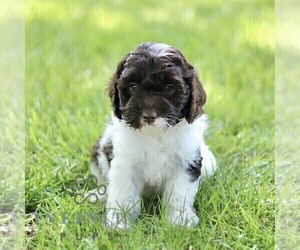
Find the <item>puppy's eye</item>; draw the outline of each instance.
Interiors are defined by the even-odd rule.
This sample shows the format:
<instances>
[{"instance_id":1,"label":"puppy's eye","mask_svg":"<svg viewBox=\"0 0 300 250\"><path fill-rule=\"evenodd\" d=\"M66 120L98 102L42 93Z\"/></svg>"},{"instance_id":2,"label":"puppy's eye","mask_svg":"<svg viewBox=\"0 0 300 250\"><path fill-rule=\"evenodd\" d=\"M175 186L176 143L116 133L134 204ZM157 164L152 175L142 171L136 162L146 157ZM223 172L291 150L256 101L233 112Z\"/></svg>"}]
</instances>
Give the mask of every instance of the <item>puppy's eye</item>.
<instances>
[{"instance_id":1,"label":"puppy's eye","mask_svg":"<svg viewBox=\"0 0 300 250\"><path fill-rule=\"evenodd\" d=\"M165 91L169 93L173 93L174 91L174 86L170 84L167 84L165 87Z\"/></svg>"},{"instance_id":2,"label":"puppy's eye","mask_svg":"<svg viewBox=\"0 0 300 250\"><path fill-rule=\"evenodd\" d=\"M129 85L129 89L133 94L135 92L137 88L137 84L136 83L132 83Z\"/></svg>"}]
</instances>

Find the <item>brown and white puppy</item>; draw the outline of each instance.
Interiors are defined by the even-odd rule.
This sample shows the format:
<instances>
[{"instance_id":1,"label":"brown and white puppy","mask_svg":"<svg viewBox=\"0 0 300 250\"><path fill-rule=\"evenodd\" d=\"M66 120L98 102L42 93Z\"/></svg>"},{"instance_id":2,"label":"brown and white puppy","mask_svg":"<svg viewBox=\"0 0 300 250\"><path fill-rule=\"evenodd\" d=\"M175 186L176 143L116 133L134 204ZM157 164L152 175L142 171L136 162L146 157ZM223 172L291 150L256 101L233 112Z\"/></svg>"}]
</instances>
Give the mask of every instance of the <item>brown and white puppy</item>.
<instances>
[{"instance_id":1,"label":"brown and white puppy","mask_svg":"<svg viewBox=\"0 0 300 250\"><path fill-rule=\"evenodd\" d=\"M192 65L188 63L180 51L166 44L146 42L140 45L120 61L108 87L109 96L111 100L113 109L112 123L108 125L102 137L95 145L92 158L92 172L97 178L99 184L107 185L107 193L98 198L106 202L107 211L106 218L106 224L111 227L126 228L139 216L141 197L150 195L154 193L161 193L169 223L176 225L194 226L198 224L199 220L193 207L194 198L198 188L200 177L211 176L216 168L215 158L204 142L203 134L207 127L206 118L203 112L202 108L206 100L206 94Z\"/></svg>"}]
</instances>

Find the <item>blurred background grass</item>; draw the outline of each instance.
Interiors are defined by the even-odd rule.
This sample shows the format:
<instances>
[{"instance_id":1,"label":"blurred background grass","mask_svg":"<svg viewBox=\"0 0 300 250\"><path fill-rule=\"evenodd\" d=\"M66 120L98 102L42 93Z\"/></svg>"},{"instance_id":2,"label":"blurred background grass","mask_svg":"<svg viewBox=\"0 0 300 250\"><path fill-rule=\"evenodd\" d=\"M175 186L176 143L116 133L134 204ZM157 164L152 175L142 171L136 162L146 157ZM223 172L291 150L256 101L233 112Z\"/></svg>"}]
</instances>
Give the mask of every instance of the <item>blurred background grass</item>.
<instances>
[{"instance_id":1,"label":"blurred background grass","mask_svg":"<svg viewBox=\"0 0 300 250\"><path fill-rule=\"evenodd\" d=\"M0 116L0 249L20 248L24 247L24 218L25 178L24 174L25 160L25 92L24 88L25 80L24 52L25 24L24 5L20 2L5 0L1 0L0 17Z\"/></svg>"},{"instance_id":2,"label":"blurred background grass","mask_svg":"<svg viewBox=\"0 0 300 250\"><path fill-rule=\"evenodd\" d=\"M300 7L300 2L289 0L287 1L279 1L276 5L276 90L275 94L276 102L275 108L276 114L276 155L275 153L276 166L276 247L283 249L297 249L300 245L299 231L300 225L300 153L299 155L300 142L299 138L300 132L300 114L299 103L300 83L299 85L300 75L299 65L300 57L300 35L298 25L300 21L299 11Z\"/></svg>"},{"instance_id":3,"label":"blurred background grass","mask_svg":"<svg viewBox=\"0 0 300 250\"><path fill-rule=\"evenodd\" d=\"M206 216L201 225L201 230L192 237L193 247L206 246L253 247L268 249L273 245L274 223L273 213L274 183L273 173L274 157L274 5L270 0L198 1L136 1L132 0L124 1L80 1L28 0L26 5L26 212L51 211L58 214L62 205L69 210L78 209L63 193L65 186L72 182L77 174L88 173L90 149L94 141L101 133L110 116L110 106L105 90L107 81L121 57L143 41L154 41L163 42L177 47L196 68L208 94L208 101L204 108L211 120L211 126L206 139L217 157L220 168L214 184L205 184L196 201L200 216ZM51 229L53 239L45 236L49 230L38 226L37 233L33 238L29 237L32 246L43 247L57 243L60 228ZM187 247L189 243L170 238L164 244L171 249L172 244L178 249ZM132 244L149 244L154 242L141 231L140 235L136 230L135 235L139 240ZM120 242L131 233L125 233L114 241L119 246L129 246ZM70 238L69 247L76 243ZM171 234L172 230L165 233Z\"/></svg>"}]
</instances>

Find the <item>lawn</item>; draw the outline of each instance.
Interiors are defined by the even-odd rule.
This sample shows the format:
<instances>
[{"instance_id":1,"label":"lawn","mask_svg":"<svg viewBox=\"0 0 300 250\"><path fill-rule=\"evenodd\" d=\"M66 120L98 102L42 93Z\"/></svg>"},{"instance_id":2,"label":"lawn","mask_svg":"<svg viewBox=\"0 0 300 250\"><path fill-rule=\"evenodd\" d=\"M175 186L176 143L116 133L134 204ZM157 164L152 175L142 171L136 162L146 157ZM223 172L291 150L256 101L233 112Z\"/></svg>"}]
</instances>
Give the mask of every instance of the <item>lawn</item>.
<instances>
[{"instance_id":1,"label":"lawn","mask_svg":"<svg viewBox=\"0 0 300 250\"><path fill-rule=\"evenodd\" d=\"M26 203L26 224L29 229L26 238L27 247L33 249L273 249L275 225L274 182L274 2L269 0L199 1L157 1L128 1L28 0L26 4ZM219 168L214 177L202 183L196 198L195 205L201 221L199 226L193 229L175 228L168 225L161 213L159 199L144 203L141 215L134 226L129 231L108 231L101 223L104 213L104 204L77 204L67 191L77 175L89 176L89 163L91 147L110 120L110 105L106 92L106 85L119 60L138 44L145 41L159 41L178 47L198 71L208 95L208 100L204 108L210 119L210 126L206 139L217 158Z\"/></svg>"}]
</instances>

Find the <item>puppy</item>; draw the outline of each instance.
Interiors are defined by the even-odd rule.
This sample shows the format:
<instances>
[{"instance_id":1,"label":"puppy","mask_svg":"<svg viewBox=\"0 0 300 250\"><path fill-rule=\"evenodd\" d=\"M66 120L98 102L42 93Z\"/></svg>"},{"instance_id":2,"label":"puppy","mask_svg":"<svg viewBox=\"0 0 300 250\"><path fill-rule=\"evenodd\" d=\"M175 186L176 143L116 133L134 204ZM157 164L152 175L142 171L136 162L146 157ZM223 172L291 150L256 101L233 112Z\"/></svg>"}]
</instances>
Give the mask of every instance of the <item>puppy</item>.
<instances>
[{"instance_id":1,"label":"puppy","mask_svg":"<svg viewBox=\"0 0 300 250\"><path fill-rule=\"evenodd\" d=\"M215 158L204 142L203 134L207 126L206 117L203 113L202 108L206 101L206 94L192 65L188 63L181 52L173 47L160 43L147 42L140 45L127 55L120 61L108 87L108 93L112 104L113 112L112 121L107 127L101 139L96 142L93 151L91 169L93 174L101 185L107 185L107 193L99 196L99 200L106 201L106 224L111 227L126 228L138 217L141 209L141 197L157 193L161 194L167 217L168 222L173 225L181 225L189 227L197 225L199 221L193 205L200 179L206 176L211 176L216 168Z\"/></svg>"}]
</instances>

